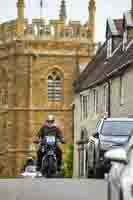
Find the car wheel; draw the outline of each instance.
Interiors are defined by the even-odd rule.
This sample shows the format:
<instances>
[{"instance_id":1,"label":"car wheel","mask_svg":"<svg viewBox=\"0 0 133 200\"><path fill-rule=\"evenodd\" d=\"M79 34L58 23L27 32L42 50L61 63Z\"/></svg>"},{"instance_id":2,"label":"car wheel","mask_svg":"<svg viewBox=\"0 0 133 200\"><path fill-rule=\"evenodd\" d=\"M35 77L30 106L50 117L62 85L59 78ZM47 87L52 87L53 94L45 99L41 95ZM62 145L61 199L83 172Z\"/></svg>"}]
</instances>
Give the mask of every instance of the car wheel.
<instances>
[{"instance_id":1,"label":"car wheel","mask_svg":"<svg viewBox=\"0 0 133 200\"><path fill-rule=\"evenodd\" d=\"M87 172L87 178L93 178L94 176L93 170L92 169L88 169Z\"/></svg>"},{"instance_id":2,"label":"car wheel","mask_svg":"<svg viewBox=\"0 0 133 200\"><path fill-rule=\"evenodd\" d=\"M95 178L103 179L104 177L104 169L99 167L100 168L95 168Z\"/></svg>"},{"instance_id":3,"label":"car wheel","mask_svg":"<svg viewBox=\"0 0 133 200\"><path fill-rule=\"evenodd\" d=\"M94 165L93 170L93 177L96 178L97 178L97 174L96 163L96 153L94 149L93 158L93 167Z\"/></svg>"},{"instance_id":4,"label":"car wheel","mask_svg":"<svg viewBox=\"0 0 133 200\"><path fill-rule=\"evenodd\" d=\"M120 191L119 200L124 200L123 195L122 189L120 189Z\"/></svg>"},{"instance_id":5,"label":"car wheel","mask_svg":"<svg viewBox=\"0 0 133 200\"><path fill-rule=\"evenodd\" d=\"M94 173L94 178L100 178L101 179L102 178L103 180L104 176L104 169L101 167L97 167L96 164L96 153L94 150L94 171L93 169Z\"/></svg>"}]
</instances>

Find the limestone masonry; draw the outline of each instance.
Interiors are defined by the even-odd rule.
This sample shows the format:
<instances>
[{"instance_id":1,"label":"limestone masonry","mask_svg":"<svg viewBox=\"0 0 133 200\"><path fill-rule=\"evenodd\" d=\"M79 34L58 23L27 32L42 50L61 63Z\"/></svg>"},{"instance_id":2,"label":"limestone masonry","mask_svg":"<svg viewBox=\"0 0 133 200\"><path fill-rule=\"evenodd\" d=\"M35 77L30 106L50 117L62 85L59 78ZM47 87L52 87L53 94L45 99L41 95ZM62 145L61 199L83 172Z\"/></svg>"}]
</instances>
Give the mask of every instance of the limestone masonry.
<instances>
[{"instance_id":1,"label":"limestone masonry","mask_svg":"<svg viewBox=\"0 0 133 200\"><path fill-rule=\"evenodd\" d=\"M0 163L0 175L5 176L11 176L18 175L27 156L31 154L35 156L35 154L32 142L39 129L44 122L49 113L53 113L56 118L56 122L62 130L67 143L73 143L73 98L74 96L73 83L77 78L84 65L89 62L94 54L95 48L95 0L90 0L88 8L89 12L88 16L89 20L82 26L79 21L70 21L66 23L67 18L66 13L65 1L61 0L61 5L59 19L47 21L43 18L33 19L31 24L29 24L27 19L24 18L24 0L18 0L17 5L17 20L6 22L0 25L0 108ZM56 88L53 91L52 84L54 83L58 83Z\"/></svg>"}]
</instances>

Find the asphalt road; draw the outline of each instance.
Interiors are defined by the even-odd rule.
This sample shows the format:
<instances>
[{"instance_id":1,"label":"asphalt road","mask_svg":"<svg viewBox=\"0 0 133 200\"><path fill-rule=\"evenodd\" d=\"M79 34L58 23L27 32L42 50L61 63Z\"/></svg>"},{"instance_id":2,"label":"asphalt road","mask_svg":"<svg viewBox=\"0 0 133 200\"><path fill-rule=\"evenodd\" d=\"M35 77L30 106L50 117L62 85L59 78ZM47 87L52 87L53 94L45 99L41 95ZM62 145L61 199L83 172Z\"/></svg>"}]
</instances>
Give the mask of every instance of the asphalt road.
<instances>
[{"instance_id":1,"label":"asphalt road","mask_svg":"<svg viewBox=\"0 0 133 200\"><path fill-rule=\"evenodd\" d=\"M46 179L40 178L42 179L1 179L0 182L0 200L107 200L107 185L105 181L104 180L84 179L79 179L81 180L75 179Z\"/></svg>"}]
</instances>

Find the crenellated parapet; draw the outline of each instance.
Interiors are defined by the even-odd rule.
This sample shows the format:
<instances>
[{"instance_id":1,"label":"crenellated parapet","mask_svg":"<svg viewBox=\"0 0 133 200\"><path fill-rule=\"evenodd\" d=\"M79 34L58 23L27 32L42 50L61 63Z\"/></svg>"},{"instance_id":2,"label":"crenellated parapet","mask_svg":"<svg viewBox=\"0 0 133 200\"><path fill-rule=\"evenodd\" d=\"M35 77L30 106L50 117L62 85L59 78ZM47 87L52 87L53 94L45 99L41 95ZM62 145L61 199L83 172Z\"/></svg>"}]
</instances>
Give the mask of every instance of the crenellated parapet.
<instances>
[{"instance_id":1,"label":"crenellated parapet","mask_svg":"<svg viewBox=\"0 0 133 200\"><path fill-rule=\"evenodd\" d=\"M17 18L14 20L0 24L0 43L7 42L14 40L20 39L23 40L27 39L38 40L61 40L70 41L77 40L93 46L95 42L95 19L96 5L95 0L89 0L88 5L88 9L89 13L87 23L83 24L80 23L80 21L71 21L67 22L67 19L66 4L65 0L61 0L61 3L59 17L58 19L52 20L47 21L46 19L41 16L38 18L32 19L32 23L30 25L27 19L26 20L24 16L25 1L23 0L17 0Z\"/></svg>"},{"instance_id":2,"label":"crenellated parapet","mask_svg":"<svg viewBox=\"0 0 133 200\"><path fill-rule=\"evenodd\" d=\"M7 21L4 23L0 24L0 43L9 42L7 41L15 40L17 36L16 31L17 20L10 20L12 21ZM29 26L28 25L28 22L26 18L24 21L25 27Z\"/></svg>"},{"instance_id":3,"label":"crenellated parapet","mask_svg":"<svg viewBox=\"0 0 133 200\"><path fill-rule=\"evenodd\" d=\"M23 39L33 39L51 39L55 38L56 39L63 39L67 40L74 39L80 40L87 42L91 34L91 33L88 29L88 23L82 25L81 23L80 25L80 21L69 21L67 24L63 22L65 21L59 20L51 20L48 22L44 19L33 19L31 24L29 24L27 19L25 19L24 22L24 34ZM2 42L14 40L16 39L16 20L11 20L13 21L6 22L2 24L0 24L0 42Z\"/></svg>"}]
</instances>

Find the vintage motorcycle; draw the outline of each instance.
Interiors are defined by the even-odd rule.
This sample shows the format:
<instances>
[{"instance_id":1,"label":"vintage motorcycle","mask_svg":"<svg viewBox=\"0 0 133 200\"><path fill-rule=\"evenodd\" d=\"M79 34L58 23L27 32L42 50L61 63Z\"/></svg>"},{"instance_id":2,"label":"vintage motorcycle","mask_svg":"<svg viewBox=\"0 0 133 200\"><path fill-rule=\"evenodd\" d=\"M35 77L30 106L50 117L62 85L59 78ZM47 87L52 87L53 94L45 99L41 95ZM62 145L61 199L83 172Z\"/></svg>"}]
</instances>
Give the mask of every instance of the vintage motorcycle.
<instances>
[{"instance_id":1,"label":"vintage motorcycle","mask_svg":"<svg viewBox=\"0 0 133 200\"><path fill-rule=\"evenodd\" d=\"M53 135L47 135L46 137L45 135L43 139L33 141L33 143L38 144L39 144L41 149L42 155L41 168L40 172L37 172L37 177L41 176L41 175L48 178L53 177L64 177L64 163L62 162L61 166L61 170L57 170L58 166L57 151L57 143L61 144L65 144L65 143L64 139L60 139Z\"/></svg>"},{"instance_id":2,"label":"vintage motorcycle","mask_svg":"<svg viewBox=\"0 0 133 200\"><path fill-rule=\"evenodd\" d=\"M42 175L48 178L54 177L56 175L57 167L56 149L56 146L57 140L55 136L45 136L43 140L42 142L41 140L41 150L43 154L41 169L41 171Z\"/></svg>"}]
</instances>

